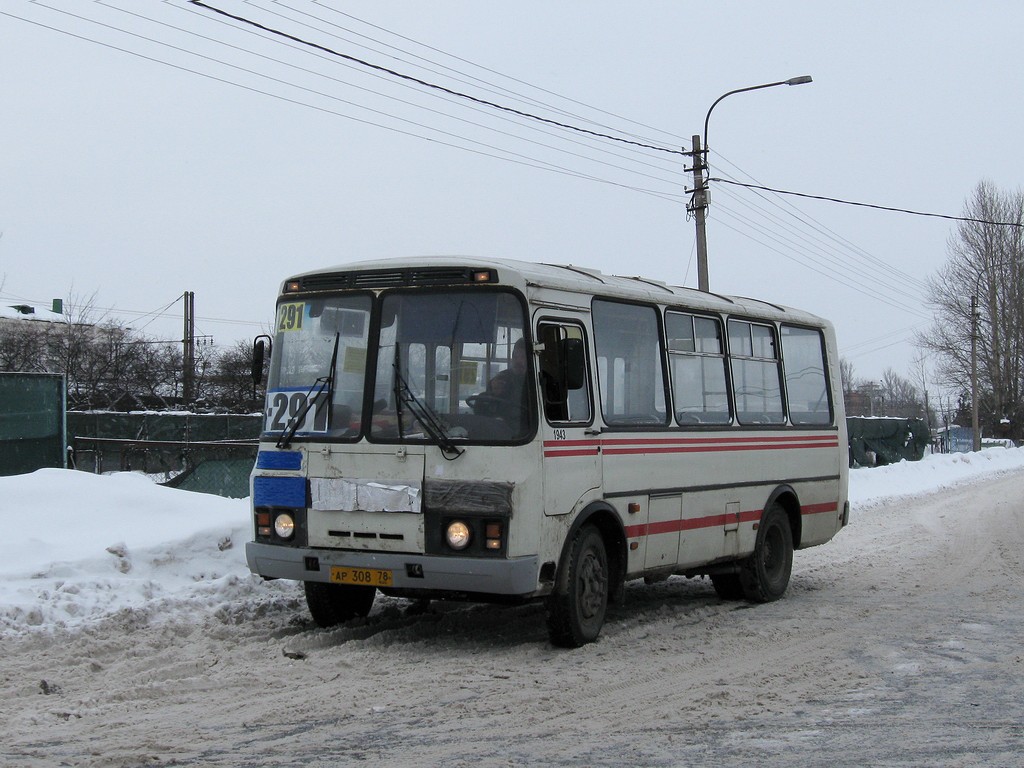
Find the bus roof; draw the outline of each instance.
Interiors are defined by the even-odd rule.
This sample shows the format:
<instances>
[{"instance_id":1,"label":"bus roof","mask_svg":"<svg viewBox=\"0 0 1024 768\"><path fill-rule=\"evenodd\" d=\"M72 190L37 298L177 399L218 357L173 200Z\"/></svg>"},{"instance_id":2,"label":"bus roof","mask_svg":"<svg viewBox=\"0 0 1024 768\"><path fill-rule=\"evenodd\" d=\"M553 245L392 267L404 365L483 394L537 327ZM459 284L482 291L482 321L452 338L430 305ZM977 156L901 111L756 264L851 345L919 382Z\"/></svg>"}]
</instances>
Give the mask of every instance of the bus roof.
<instances>
[{"instance_id":1,"label":"bus roof","mask_svg":"<svg viewBox=\"0 0 1024 768\"><path fill-rule=\"evenodd\" d=\"M829 326L828 321L811 313L765 300L706 292L693 288L672 285L642 276L607 275L595 269L569 264L538 263L504 258L485 258L477 256L417 256L352 262L310 271L293 276L289 281L310 276L364 271L381 272L408 268L451 267L458 266L470 269L497 269L499 284L516 286L521 289L539 288L667 304L678 304L692 309L737 314L757 315L815 325Z\"/></svg>"}]
</instances>

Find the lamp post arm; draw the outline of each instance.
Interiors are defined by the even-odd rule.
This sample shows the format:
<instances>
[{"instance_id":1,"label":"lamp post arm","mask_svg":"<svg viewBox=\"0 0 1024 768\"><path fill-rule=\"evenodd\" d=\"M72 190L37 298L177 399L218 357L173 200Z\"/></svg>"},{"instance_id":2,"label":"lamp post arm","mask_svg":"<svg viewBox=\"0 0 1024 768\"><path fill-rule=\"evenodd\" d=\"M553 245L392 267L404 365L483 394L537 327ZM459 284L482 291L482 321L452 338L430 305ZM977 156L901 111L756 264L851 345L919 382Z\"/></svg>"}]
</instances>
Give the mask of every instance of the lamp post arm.
<instances>
[{"instance_id":1,"label":"lamp post arm","mask_svg":"<svg viewBox=\"0 0 1024 768\"><path fill-rule=\"evenodd\" d=\"M812 82L812 78L808 75L804 75L786 80L736 89L725 93L713 102L706 115L704 123L703 144L703 149L705 153L708 151L708 145L707 138L709 121L711 113L717 104L727 97L739 93L783 85L798 85Z\"/></svg>"},{"instance_id":2,"label":"lamp post arm","mask_svg":"<svg viewBox=\"0 0 1024 768\"><path fill-rule=\"evenodd\" d=\"M708 165L703 160L707 152L707 138L709 118L714 107L726 97L737 93L783 85L797 85L812 82L812 78L808 74L787 80L736 89L723 94L712 104L707 113L704 124L704 137L703 149L701 145L701 136L693 135L693 168L694 184L692 208L687 209L693 211L696 227L696 238L698 269L698 290L705 292L709 291L705 213L707 206L705 171Z\"/></svg>"}]
</instances>

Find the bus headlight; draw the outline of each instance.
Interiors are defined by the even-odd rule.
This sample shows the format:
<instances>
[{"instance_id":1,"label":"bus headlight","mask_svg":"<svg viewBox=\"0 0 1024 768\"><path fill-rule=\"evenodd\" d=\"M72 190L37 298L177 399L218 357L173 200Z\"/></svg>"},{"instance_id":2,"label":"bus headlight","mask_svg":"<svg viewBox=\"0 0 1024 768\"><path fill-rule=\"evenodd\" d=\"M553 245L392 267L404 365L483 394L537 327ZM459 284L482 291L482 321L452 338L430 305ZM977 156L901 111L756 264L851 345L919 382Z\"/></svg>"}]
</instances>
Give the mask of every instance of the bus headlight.
<instances>
[{"instance_id":1,"label":"bus headlight","mask_svg":"<svg viewBox=\"0 0 1024 768\"><path fill-rule=\"evenodd\" d=\"M293 517L289 514L285 513L281 513L274 519L274 529L278 537L285 539L289 539L294 535L295 529L295 522Z\"/></svg>"},{"instance_id":2,"label":"bus headlight","mask_svg":"<svg viewBox=\"0 0 1024 768\"><path fill-rule=\"evenodd\" d=\"M471 536L470 528L464 522L458 521L454 521L449 524L446 530L446 540L448 545L455 550L463 550L469 545Z\"/></svg>"}]
</instances>

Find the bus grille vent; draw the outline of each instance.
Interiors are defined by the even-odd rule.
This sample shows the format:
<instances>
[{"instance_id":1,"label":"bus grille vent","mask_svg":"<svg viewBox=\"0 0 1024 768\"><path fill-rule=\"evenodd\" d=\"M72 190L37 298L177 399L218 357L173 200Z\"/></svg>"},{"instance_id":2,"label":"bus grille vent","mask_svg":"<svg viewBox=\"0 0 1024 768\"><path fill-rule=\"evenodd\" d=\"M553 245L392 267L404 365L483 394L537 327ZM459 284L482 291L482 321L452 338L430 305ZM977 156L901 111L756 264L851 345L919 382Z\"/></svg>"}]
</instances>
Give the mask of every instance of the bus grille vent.
<instances>
[{"instance_id":1,"label":"bus grille vent","mask_svg":"<svg viewBox=\"0 0 1024 768\"><path fill-rule=\"evenodd\" d=\"M404 541L404 534L383 533L359 531L359 532L335 530L328 530L328 535L337 538L369 539L371 540L376 539L388 541Z\"/></svg>"}]
</instances>

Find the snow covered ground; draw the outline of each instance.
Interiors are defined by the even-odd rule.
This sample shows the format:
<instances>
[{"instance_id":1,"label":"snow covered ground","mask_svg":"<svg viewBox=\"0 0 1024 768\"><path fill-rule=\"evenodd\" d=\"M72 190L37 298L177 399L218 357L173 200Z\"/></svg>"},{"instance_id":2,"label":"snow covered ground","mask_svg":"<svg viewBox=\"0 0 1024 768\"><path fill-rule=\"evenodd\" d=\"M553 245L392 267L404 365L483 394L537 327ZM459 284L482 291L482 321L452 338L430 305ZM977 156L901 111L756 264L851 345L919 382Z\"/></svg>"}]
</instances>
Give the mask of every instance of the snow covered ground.
<instances>
[{"instance_id":1,"label":"snow covered ground","mask_svg":"<svg viewBox=\"0 0 1024 768\"><path fill-rule=\"evenodd\" d=\"M76 471L42 470L26 475L0 478L0 495L5 510L18 516L7 520L8 534L0 538L0 634L20 633L35 628L74 627L124 609L136 609L159 604L162 619L181 613L184 620L197 620L224 603L259 599L260 593L274 593L249 574L244 557L244 543L251 536L249 502L159 487L140 474L126 473L98 476ZM980 453L931 456L923 461L852 471L850 497L854 512L903 496L919 495L991 474L1024 467L1024 448L1011 450L989 449Z\"/></svg>"},{"instance_id":2,"label":"snow covered ground","mask_svg":"<svg viewBox=\"0 0 1024 768\"><path fill-rule=\"evenodd\" d=\"M599 642L573 652L547 645L541 608L433 604L425 610L405 601L379 598L370 617L329 631L312 626L296 584L256 580L244 565L244 543L250 535L248 502L163 488L134 473L103 477L59 469L0 479L5 524L0 549L0 760L4 766L325 765L642 765L759 764L1024 765L1024 657L1018 643L1024 631L1024 449L991 449L851 472L852 524L827 545L797 553L790 593L780 602L756 607L718 600L707 581L678 579L627 588L626 606L613 609Z\"/></svg>"}]
</instances>

